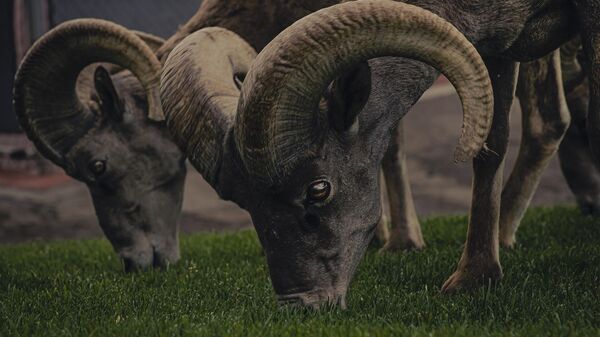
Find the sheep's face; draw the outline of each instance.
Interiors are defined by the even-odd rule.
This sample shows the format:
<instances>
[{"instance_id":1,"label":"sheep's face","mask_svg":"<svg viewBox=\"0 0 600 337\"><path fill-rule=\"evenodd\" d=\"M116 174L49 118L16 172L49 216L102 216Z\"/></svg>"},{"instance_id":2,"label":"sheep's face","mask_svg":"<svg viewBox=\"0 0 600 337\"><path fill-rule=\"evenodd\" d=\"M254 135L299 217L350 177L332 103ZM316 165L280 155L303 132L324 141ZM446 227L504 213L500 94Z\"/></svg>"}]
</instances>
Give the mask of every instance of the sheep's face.
<instances>
[{"instance_id":1,"label":"sheep's face","mask_svg":"<svg viewBox=\"0 0 600 337\"><path fill-rule=\"evenodd\" d=\"M87 184L91 194L100 225L116 251L123 259L126 270L166 265L179 259L177 220L181 209L185 174L184 156L169 136L164 125L146 119L147 107L143 91L130 75L116 75L114 85L107 72L100 70L96 72L95 91L90 108L100 117L98 124L66 154L69 165L67 171L73 177Z\"/></svg>"},{"instance_id":2,"label":"sheep's face","mask_svg":"<svg viewBox=\"0 0 600 337\"><path fill-rule=\"evenodd\" d=\"M276 192L258 189L251 186L239 187L235 200L249 211L266 255L272 282L280 303L316 307L327 303L345 306L345 295L353 274L371 239L381 214L379 198L378 171L380 162L367 154L368 149L359 144L352 144L332 136L327 141L320 156L298 167L284 184L282 189Z\"/></svg>"},{"instance_id":3,"label":"sheep's face","mask_svg":"<svg viewBox=\"0 0 600 337\"><path fill-rule=\"evenodd\" d=\"M372 115L362 114L358 117L358 112L362 110L370 93L370 71L365 63L333 82L326 91L319 107L322 114L330 117L323 141L318 146L317 152L295 167L287 177L276 187L267 187L248 178L243 170L244 164L237 158L238 165L227 164L236 162L235 145L230 146L229 158L225 159L220 182L234 182L227 196L249 211L266 255L272 282L280 303L316 307L326 304L338 304L344 307L346 292L355 270L371 239L381 214L378 174L387 139L380 134L385 127L372 127Z\"/></svg>"}]
</instances>

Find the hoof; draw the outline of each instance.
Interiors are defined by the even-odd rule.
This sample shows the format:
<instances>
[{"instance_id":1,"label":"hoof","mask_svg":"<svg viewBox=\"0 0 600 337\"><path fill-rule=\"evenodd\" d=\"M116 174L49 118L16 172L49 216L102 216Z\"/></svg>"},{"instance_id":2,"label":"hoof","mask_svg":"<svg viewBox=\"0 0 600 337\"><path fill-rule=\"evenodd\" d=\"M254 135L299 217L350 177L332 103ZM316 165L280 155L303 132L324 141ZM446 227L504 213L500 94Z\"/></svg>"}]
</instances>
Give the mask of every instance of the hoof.
<instances>
[{"instance_id":1,"label":"hoof","mask_svg":"<svg viewBox=\"0 0 600 337\"><path fill-rule=\"evenodd\" d=\"M502 279L502 270L500 264L496 260L491 262L483 263L460 263L458 269L449 278L444 284L441 289L441 293L446 294L451 294L462 291L472 290L490 284L490 283L495 284Z\"/></svg>"},{"instance_id":2,"label":"hoof","mask_svg":"<svg viewBox=\"0 0 600 337\"><path fill-rule=\"evenodd\" d=\"M500 243L499 241L501 247L507 249L511 249L515 248L516 245L516 241L514 237L513 237L509 239L500 239Z\"/></svg>"},{"instance_id":3,"label":"hoof","mask_svg":"<svg viewBox=\"0 0 600 337\"><path fill-rule=\"evenodd\" d=\"M579 203L580 212L585 216L596 216L596 217L600 216L600 205L598 204L587 202L583 202Z\"/></svg>"},{"instance_id":4,"label":"hoof","mask_svg":"<svg viewBox=\"0 0 600 337\"><path fill-rule=\"evenodd\" d=\"M379 250L379 254L391 253L395 253L409 251L416 251L421 250L425 247L425 243L421 240L415 239L408 239L398 240L393 237Z\"/></svg>"}]
</instances>

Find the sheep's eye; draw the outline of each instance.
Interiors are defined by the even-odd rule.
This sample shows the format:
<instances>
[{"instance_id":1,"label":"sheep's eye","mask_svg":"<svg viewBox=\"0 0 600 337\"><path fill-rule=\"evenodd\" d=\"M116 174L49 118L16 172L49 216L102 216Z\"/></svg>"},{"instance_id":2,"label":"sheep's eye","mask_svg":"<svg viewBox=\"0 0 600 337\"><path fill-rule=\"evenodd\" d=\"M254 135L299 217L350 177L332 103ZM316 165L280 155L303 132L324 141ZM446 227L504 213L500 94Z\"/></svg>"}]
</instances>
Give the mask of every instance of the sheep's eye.
<instances>
[{"instance_id":1,"label":"sheep's eye","mask_svg":"<svg viewBox=\"0 0 600 337\"><path fill-rule=\"evenodd\" d=\"M307 190L307 198L308 202L313 203L322 202L326 200L329 196L331 192L331 184L325 180L321 179L316 181L315 181L310 184Z\"/></svg>"},{"instance_id":2,"label":"sheep's eye","mask_svg":"<svg viewBox=\"0 0 600 337\"><path fill-rule=\"evenodd\" d=\"M94 160L96 161L92 161L89 165L89 168L92 173L97 176L101 175L105 172L106 168L106 162L102 160Z\"/></svg>"}]
</instances>

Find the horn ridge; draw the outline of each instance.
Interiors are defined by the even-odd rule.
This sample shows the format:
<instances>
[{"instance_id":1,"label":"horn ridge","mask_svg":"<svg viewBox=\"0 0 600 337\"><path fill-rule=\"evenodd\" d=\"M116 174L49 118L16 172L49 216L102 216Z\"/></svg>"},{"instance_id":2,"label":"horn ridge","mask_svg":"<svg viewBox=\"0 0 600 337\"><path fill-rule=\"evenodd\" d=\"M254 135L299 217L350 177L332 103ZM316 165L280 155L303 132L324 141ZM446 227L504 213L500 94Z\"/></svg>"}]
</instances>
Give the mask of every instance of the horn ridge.
<instances>
[{"instance_id":1,"label":"horn ridge","mask_svg":"<svg viewBox=\"0 0 600 337\"><path fill-rule=\"evenodd\" d=\"M65 22L52 29L35 42L24 58L16 74L14 88L14 106L20 125L42 154L59 166L66 167L64 156L73 145L93 127L95 119L86 104L80 101L76 92L76 85L79 74L89 64L100 62L109 62L130 70L140 81L146 93L149 107L149 117L156 120L161 120L163 115L158 92L159 85L160 63L146 43L126 28L108 21L96 19L78 19Z\"/></svg>"},{"instance_id":2,"label":"horn ridge","mask_svg":"<svg viewBox=\"0 0 600 337\"><path fill-rule=\"evenodd\" d=\"M493 97L490 79L483 61L474 47L452 24L425 9L404 3L386 0L358 0L328 7L303 18L282 32L258 55L243 85L235 125L235 139L238 150L249 174L260 182L271 186L279 184L297 165L315 151L314 142L322 138L319 133L326 129L326 120L316 108L322 92L333 78L356 63L377 57L388 56L406 57L427 63L444 73L455 87L463 103L463 127L454 159L463 161L475 156L482 147L491 126L493 111Z\"/></svg>"},{"instance_id":3,"label":"horn ridge","mask_svg":"<svg viewBox=\"0 0 600 337\"><path fill-rule=\"evenodd\" d=\"M232 124L236 113L239 94L239 90L236 84L235 76L247 72L256 55L254 49L238 35L226 29L218 27L209 27L196 31L181 41L169 54L165 62L161 77L161 98L164 108L168 126L176 141L194 166L213 187L218 181L217 176L222 158L226 135Z\"/></svg>"}]
</instances>

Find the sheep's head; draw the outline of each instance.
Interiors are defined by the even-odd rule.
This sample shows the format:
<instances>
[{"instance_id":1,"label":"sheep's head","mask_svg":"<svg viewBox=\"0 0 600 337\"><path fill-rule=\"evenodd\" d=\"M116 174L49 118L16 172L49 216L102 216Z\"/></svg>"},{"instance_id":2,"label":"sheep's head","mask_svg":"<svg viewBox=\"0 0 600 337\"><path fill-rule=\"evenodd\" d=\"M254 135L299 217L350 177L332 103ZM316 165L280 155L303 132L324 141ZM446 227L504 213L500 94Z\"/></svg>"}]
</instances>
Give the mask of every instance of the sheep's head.
<instances>
[{"instance_id":1,"label":"sheep's head","mask_svg":"<svg viewBox=\"0 0 600 337\"><path fill-rule=\"evenodd\" d=\"M492 108L492 91L486 68L473 46L450 24L433 14L417 7L393 1L368 0L350 2L330 7L303 18L277 36L255 59L253 50L233 33L217 28L202 30L191 35L175 48L166 61L161 80L161 97L170 129L192 162L223 198L232 200L249 211L265 251L273 285L281 302L317 307L325 303L337 303L343 306L348 285L373 233L380 216L378 174L394 120L379 102L386 99L377 91L386 85L379 80L373 81L367 60L385 56L407 57L421 61L438 69L452 81L463 101L464 125L455 159L465 160L475 155L482 147L491 124ZM417 98L414 91L405 93L406 102L414 102Z\"/></svg>"},{"instance_id":2,"label":"sheep's head","mask_svg":"<svg viewBox=\"0 0 600 337\"><path fill-rule=\"evenodd\" d=\"M115 24L103 20L84 19L70 21L58 26L35 43L22 62L15 81L15 109L22 127L43 155L61 167L71 176L88 185L101 227L117 253L122 257L126 270L166 265L179 259L177 222L181 207L185 173L184 156L167 132L159 99L159 79L161 66L150 48L160 46L160 40L142 33L135 33ZM96 62L110 62L102 66Z\"/></svg>"}]
</instances>

